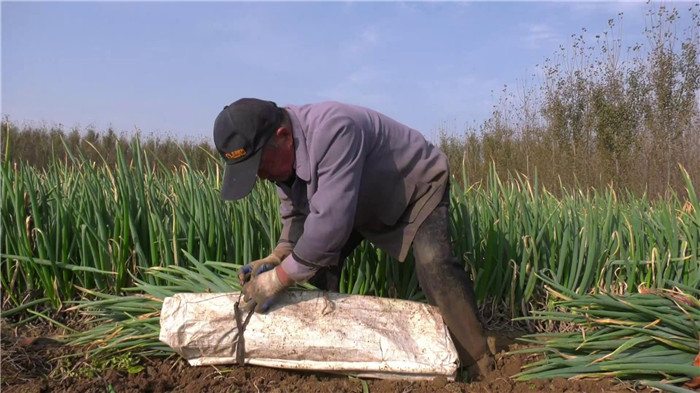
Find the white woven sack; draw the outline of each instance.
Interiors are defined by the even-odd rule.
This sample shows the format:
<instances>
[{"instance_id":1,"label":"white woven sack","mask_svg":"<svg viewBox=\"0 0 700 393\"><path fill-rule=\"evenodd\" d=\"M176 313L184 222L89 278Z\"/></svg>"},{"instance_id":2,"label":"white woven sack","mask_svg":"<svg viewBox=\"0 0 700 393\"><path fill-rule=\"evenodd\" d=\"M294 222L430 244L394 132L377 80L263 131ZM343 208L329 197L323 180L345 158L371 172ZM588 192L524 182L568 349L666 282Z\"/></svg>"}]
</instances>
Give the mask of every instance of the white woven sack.
<instances>
[{"instance_id":1,"label":"white woven sack","mask_svg":"<svg viewBox=\"0 0 700 393\"><path fill-rule=\"evenodd\" d=\"M311 370L389 379L426 379L443 376L451 380L455 378L458 366L458 355L438 309L423 303L366 296L340 294L316 291L287 291L266 314L253 313L244 329L243 359L246 364L288 369ZM160 341L170 346L193 365L236 364L236 338L238 329L233 306L240 296L237 292L228 294L185 293L165 298L161 313Z\"/></svg>"}]
</instances>

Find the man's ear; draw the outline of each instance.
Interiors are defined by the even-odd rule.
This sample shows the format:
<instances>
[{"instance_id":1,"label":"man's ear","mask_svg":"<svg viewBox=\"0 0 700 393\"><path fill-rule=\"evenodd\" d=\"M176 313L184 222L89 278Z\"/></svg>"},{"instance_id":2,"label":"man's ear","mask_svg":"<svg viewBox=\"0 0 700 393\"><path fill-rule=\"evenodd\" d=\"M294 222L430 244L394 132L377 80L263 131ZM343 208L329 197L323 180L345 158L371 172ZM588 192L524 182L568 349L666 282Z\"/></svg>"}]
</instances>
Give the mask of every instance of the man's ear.
<instances>
[{"instance_id":1,"label":"man's ear","mask_svg":"<svg viewBox=\"0 0 700 393\"><path fill-rule=\"evenodd\" d=\"M291 130L289 127L285 126L281 126L277 129L276 134L278 137L285 136L291 136Z\"/></svg>"},{"instance_id":2,"label":"man's ear","mask_svg":"<svg viewBox=\"0 0 700 393\"><path fill-rule=\"evenodd\" d=\"M291 128L286 126L281 126L276 130L276 135L280 141L286 145L293 144L293 137Z\"/></svg>"}]
</instances>

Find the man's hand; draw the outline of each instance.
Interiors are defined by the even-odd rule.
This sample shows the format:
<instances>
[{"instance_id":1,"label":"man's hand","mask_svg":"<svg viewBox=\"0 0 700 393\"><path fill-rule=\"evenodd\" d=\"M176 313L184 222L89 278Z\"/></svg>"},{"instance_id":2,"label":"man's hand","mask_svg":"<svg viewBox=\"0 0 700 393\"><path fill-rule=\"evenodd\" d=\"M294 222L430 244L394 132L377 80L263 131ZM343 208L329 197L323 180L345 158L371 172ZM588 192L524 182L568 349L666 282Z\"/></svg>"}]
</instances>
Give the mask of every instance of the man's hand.
<instances>
[{"instance_id":1,"label":"man's hand","mask_svg":"<svg viewBox=\"0 0 700 393\"><path fill-rule=\"evenodd\" d=\"M280 266L271 270L260 273L253 277L251 281L245 284L242 289L243 299L240 305L244 308L250 310L254 308L256 312L265 312L273 303L277 295L281 293L294 283L289 278Z\"/></svg>"},{"instance_id":2,"label":"man's hand","mask_svg":"<svg viewBox=\"0 0 700 393\"><path fill-rule=\"evenodd\" d=\"M253 279L258 275L262 273L273 269L281 263L281 259L273 253L268 256L262 259L257 260L250 263L242 267L238 271L238 276L240 284L244 285L252 279Z\"/></svg>"}]
</instances>

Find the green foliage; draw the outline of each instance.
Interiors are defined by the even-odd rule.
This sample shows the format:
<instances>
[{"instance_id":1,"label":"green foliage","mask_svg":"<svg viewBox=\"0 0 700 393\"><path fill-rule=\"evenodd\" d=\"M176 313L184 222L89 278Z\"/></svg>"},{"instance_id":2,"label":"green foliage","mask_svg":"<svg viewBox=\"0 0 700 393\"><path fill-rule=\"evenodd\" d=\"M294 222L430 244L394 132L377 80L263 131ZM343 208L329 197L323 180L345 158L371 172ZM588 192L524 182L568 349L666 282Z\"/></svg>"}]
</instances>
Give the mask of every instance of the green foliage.
<instances>
[{"instance_id":1,"label":"green foliage","mask_svg":"<svg viewBox=\"0 0 700 393\"><path fill-rule=\"evenodd\" d=\"M71 305L69 311L78 311L91 317L95 327L88 331L72 334L67 337L70 344L80 348L88 357L96 359L107 359L117 354L166 355L172 353L171 349L158 340L160 330L159 317L162 303L164 299L177 293L231 292L240 290L236 272L239 265L221 262L200 262L188 253L184 252L186 259L191 263L189 267L174 266L148 268L143 271L144 279L136 278L134 286L123 288L122 295L79 288L87 299L67 302Z\"/></svg>"},{"instance_id":2,"label":"green foliage","mask_svg":"<svg viewBox=\"0 0 700 393\"><path fill-rule=\"evenodd\" d=\"M248 198L232 203L224 203L219 196L221 163L212 160L207 171L192 170L186 160L176 171L154 170L148 155L135 139L130 148L135 154L129 163L118 146L116 168L95 165L82 155L68 154L71 164L56 161L48 170L12 165L6 160L2 165L2 258L0 279L11 304L18 308L2 313L6 317L49 301L54 309L81 295L80 288L118 295L138 281L157 286L166 282L159 276L145 273L152 269L197 269L201 260L241 264L265 256L274 248L281 229L276 192L272 184L260 181ZM455 181L451 191L453 248L475 281L475 288L480 302L488 299L507 304L512 316L523 315L546 302L546 295L533 274L543 270L551 271L562 285L580 294L601 290L634 290L639 283L651 287L664 287L669 280L692 286L700 286L700 205L688 172L684 172L687 202L671 193L668 200L651 201L628 194L620 199L612 189L571 192L562 187L557 196L520 174L503 181L493 166L487 183L461 188ZM366 241L356 250L342 271L341 292L423 300L411 258L405 263L398 263ZM229 288L221 283L214 289Z\"/></svg>"},{"instance_id":3,"label":"green foliage","mask_svg":"<svg viewBox=\"0 0 700 393\"><path fill-rule=\"evenodd\" d=\"M211 260L240 263L267 255L279 236L278 202L273 187L263 185L255 190L249 199L236 203L224 204L219 195L218 163L210 160L208 172L192 170L186 160L176 171L155 171L138 141L133 140L131 147L135 157L128 163L120 147L116 148L116 167L96 165L84 156L74 157L68 149L70 163L55 162L48 170L42 171L30 166L13 165L5 160L1 168L4 185L2 189L2 259L0 279L10 301L16 306L46 296L56 308L64 300L77 296L76 286L114 293L132 284L132 277L140 277L156 284L156 278L143 276L143 270L155 266L192 266L184 253L196 256L197 260Z\"/></svg>"},{"instance_id":4,"label":"green foliage","mask_svg":"<svg viewBox=\"0 0 700 393\"><path fill-rule=\"evenodd\" d=\"M576 326L576 331L525 336L523 340L540 346L517 351L521 353L541 352L547 354L545 358L529 365L520 373L515 376L516 380L562 377L569 378L598 377L616 377L628 379L662 379L667 383L682 383L700 375L700 367L693 366L693 361L700 349L698 342L700 327L700 302L697 298L700 292L696 286L683 291L684 285L676 282L674 290L646 290L642 293L623 295L615 295L610 293L581 295L569 290L550 278L542 277L556 301L554 311L535 311L531 319L568 322Z\"/></svg>"},{"instance_id":5,"label":"green foliage","mask_svg":"<svg viewBox=\"0 0 700 393\"><path fill-rule=\"evenodd\" d=\"M158 341L160 308L164 298L180 292L229 292L239 290L235 270L242 264L269 254L280 232L277 197L273 185L261 181L246 200L226 204L219 198L220 163L212 161L207 172L190 169L186 161L176 171L155 170L136 139L130 148L137 154L127 163L118 147L116 168L91 164L86 157L70 155L71 164L56 162L47 170L2 162L2 243L0 275L5 295L16 308L4 311L2 317L39 317L52 321L48 313L35 310L51 306L90 315L95 327L89 331L70 334L68 339L94 361L93 368L112 366L137 372L138 366L123 355L168 355L172 350ZM602 299L639 289L679 287L698 296L700 284L700 201L687 171L680 169L686 187L683 199L670 192L668 199L651 200L628 193L620 197L612 188L571 192L562 186L556 196L540 185L538 177L512 176L502 179L492 166L487 182L461 188L455 180L451 189L451 220L454 249L473 278L479 301L490 300L506 306L513 316L534 315L550 320L566 320L555 310L564 306L547 293L536 272L552 278L548 285L569 297ZM359 246L342 271L342 292L423 300L411 259L400 264L367 242ZM605 363L591 370L622 376L630 375L630 369L620 369L617 363ZM685 335L691 325L672 320L671 324ZM672 341L697 351L690 341L683 338ZM666 372L671 369L654 364L654 370Z\"/></svg>"},{"instance_id":6,"label":"green foliage","mask_svg":"<svg viewBox=\"0 0 700 393\"><path fill-rule=\"evenodd\" d=\"M142 371L146 368L140 364L140 357L129 353L122 353L117 355L94 358L86 362L81 362L73 366L71 359L64 357L62 365L57 369L61 371L62 377L93 378L101 374L107 370L111 370L135 374Z\"/></svg>"}]
</instances>

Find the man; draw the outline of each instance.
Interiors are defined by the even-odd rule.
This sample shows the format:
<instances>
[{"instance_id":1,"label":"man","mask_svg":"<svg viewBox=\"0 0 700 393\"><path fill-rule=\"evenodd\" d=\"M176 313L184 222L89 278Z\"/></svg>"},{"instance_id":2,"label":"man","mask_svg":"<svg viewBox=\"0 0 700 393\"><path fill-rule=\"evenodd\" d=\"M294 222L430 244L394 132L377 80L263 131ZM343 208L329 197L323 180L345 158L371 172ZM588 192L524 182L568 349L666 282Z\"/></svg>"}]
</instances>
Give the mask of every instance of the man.
<instances>
[{"instance_id":1,"label":"man","mask_svg":"<svg viewBox=\"0 0 700 393\"><path fill-rule=\"evenodd\" d=\"M277 246L268 257L250 263L239 270L245 308L265 311L279 294L294 284L308 281L321 289L338 291L341 267L345 259L362 240L366 239L402 262L412 246L419 282L430 304L438 306L453 337L463 363L473 377L484 373L492 362L483 330L477 318L477 309L471 281L452 252L449 230L449 172L446 156L418 132L380 113L361 107L332 102L280 108L274 102L245 98L225 107L215 120L214 139L217 149L226 162L221 194L224 200L237 200L249 194L257 177L275 182L281 202L282 233Z\"/></svg>"}]
</instances>

